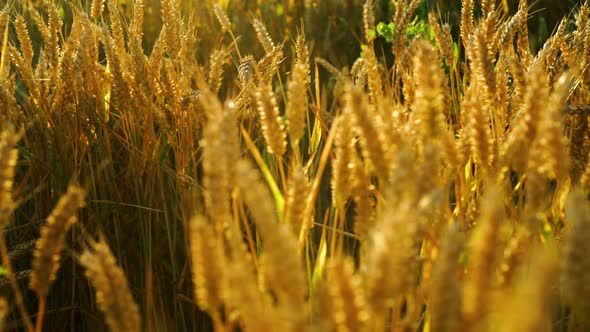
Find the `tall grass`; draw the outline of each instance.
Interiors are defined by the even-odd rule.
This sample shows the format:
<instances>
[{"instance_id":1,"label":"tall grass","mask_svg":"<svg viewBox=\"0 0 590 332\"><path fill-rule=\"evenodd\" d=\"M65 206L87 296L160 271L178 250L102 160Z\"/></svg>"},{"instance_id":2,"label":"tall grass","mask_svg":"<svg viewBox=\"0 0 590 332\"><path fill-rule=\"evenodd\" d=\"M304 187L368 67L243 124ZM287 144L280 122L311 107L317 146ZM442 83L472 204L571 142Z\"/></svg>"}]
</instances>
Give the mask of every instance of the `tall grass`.
<instances>
[{"instance_id":1,"label":"tall grass","mask_svg":"<svg viewBox=\"0 0 590 332\"><path fill-rule=\"evenodd\" d=\"M507 2L463 0L460 8L415 0L383 1L257 1L101 0L37 1L11 0L0 7L0 256L4 275L0 287L0 330L155 331L582 331L590 329L589 245L590 138L589 9L587 2L571 9L539 48L528 28L532 7L526 0L504 7Z\"/></svg>"}]
</instances>

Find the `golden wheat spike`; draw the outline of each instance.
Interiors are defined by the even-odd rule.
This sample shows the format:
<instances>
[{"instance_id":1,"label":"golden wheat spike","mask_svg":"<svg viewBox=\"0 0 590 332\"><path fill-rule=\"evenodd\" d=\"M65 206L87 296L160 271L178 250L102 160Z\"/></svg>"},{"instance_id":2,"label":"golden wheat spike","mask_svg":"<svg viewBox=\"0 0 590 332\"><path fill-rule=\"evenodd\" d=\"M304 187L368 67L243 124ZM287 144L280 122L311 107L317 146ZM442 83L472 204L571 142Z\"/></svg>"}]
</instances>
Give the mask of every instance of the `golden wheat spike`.
<instances>
[{"instance_id":1,"label":"golden wheat spike","mask_svg":"<svg viewBox=\"0 0 590 332\"><path fill-rule=\"evenodd\" d=\"M430 324L432 331L450 332L462 330L461 308L462 296L461 282L459 278L461 269L459 258L463 250L464 244L463 234L459 230L458 225L452 224L447 227L443 236L440 252L437 257L433 268L432 277L429 287L429 302L428 309Z\"/></svg>"},{"instance_id":2,"label":"golden wheat spike","mask_svg":"<svg viewBox=\"0 0 590 332\"><path fill-rule=\"evenodd\" d=\"M91 18L96 22L98 21L103 11L104 7L104 0L93 0L91 6Z\"/></svg>"},{"instance_id":3,"label":"golden wheat spike","mask_svg":"<svg viewBox=\"0 0 590 332\"><path fill-rule=\"evenodd\" d=\"M255 92L257 108L263 135L267 144L268 151L280 157L284 155L287 149L286 133L280 117L279 109L275 95L270 84L265 84L258 87Z\"/></svg>"},{"instance_id":4,"label":"golden wheat spike","mask_svg":"<svg viewBox=\"0 0 590 332\"><path fill-rule=\"evenodd\" d=\"M288 184L285 206L284 219L285 223L290 226L294 234L298 235L303 224L305 216L304 216L309 195L310 189L310 184L307 175L300 164L296 164L291 171Z\"/></svg>"},{"instance_id":5,"label":"golden wheat spike","mask_svg":"<svg viewBox=\"0 0 590 332\"><path fill-rule=\"evenodd\" d=\"M69 185L67 192L60 199L57 205L48 217L47 222L41 229L41 235L37 243L34 251L33 270L30 281L30 288L35 290L40 299L46 298L50 287L56 277L60 264L60 254L64 246L65 237L69 229L77 220L77 212L84 204L84 199L85 195L84 190L75 185Z\"/></svg>"},{"instance_id":6,"label":"golden wheat spike","mask_svg":"<svg viewBox=\"0 0 590 332\"><path fill-rule=\"evenodd\" d=\"M320 313L333 326L336 331L366 331L368 326L372 321L371 316L364 293L363 282L359 274L355 273L354 262L349 258L340 258L331 262L326 268L326 278L318 289Z\"/></svg>"},{"instance_id":7,"label":"golden wheat spike","mask_svg":"<svg viewBox=\"0 0 590 332\"><path fill-rule=\"evenodd\" d=\"M498 245L503 239L503 232L506 221L504 202L497 197L503 197L501 190L491 186L484 195L481 202L481 215L477 222L477 228L472 237L469 245L470 255L468 263L468 270L469 278L465 284L463 302L463 314L467 324L472 328L477 328L488 319L491 311L490 301L497 287L496 268L500 259L500 251Z\"/></svg>"},{"instance_id":8,"label":"golden wheat spike","mask_svg":"<svg viewBox=\"0 0 590 332\"><path fill-rule=\"evenodd\" d=\"M217 49L210 53L209 63L208 82L211 90L215 95L219 91L223 78L223 66L225 62L227 55L224 49Z\"/></svg>"},{"instance_id":9,"label":"golden wheat spike","mask_svg":"<svg viewBox=\"0 0 590 332\"><path fill-rule=\"evenodd\" d=\"M307 70L303 64L296 63L293 67L291 77L291 79L288 84L288 89L287 93L288 97L288 101L286 110L287 120L287 130L293 144L297 144L303 136L307 117L307 85L308 79L307 74Z\"/></svg>"},{"instance_id":10,"label":"golden wheat spike","mask_svg":"<svg viewBox=\"0 0 590 332\"><path fill-rule=\"evenodd\" d=\"M590 251L590 245L587 240L590 235L590 210L585 194L579 190L572 191L567 200L565 208L567 219L571 226L568 230L563 249L562 264L562 279L565 299L570 306L573 312L573 319L572 324L579 327L580 330L586 330L590 328L590 318L587 313L590 312L590 257L588 254Z\"/></svg>"},{"instance_id":11,"label":"golden wheat spike","mask_svg":"<svg viewBox=\"0 0 590 332\"><path fill-rule=\"evenodd\" d=\"M20 135L17 135L12 127L9 126L0 133L0 229L6 226L15 207L15 204L13 198L13 188L15 169L18 157L18 151L14 147L20 138Z\"/></svg>"},{"instance_id":12,"label":"golden wheat spike","mask_svg":"<svg viewBox=\"0 0 590 332\"><path fill-rule=\"evenodd\" d=\"M214 3L214 13L216 17L222 28L226 31L230 32L231 30L231 23L224 10L220 7L218 3Z\"/></svg>"},{"instance_id":13,"label":"golden wheat spike","mask_svg":"<svg viewBox=\"0 0 590 332\"><path fill-rule=\"evenodd\" d=\"M269 53L275 46L275 45L270 36L263 22L256 18L252 18L252 24L256 32L256 35L259 41L263 47L266 53Z\"/></svg>"},{"instance_id":14,"label":"golden wheat spike","mask_svg":"<svg viewBox=\"0 0 590 332\"><path fill-rule=\"evenodd\" d=\"M117 265L116 260L106 243L102 242L96 242L91 245L91 248L85 250L79 258L80 263L86 270L85 275L96 290L96 302L105 315L107 323L111 331L116 332L137 332L141 331L141 320L138 308L132 295L125 275L121 267Z\"/></svg>"},{"instance_id":15,"label":"golden wheat spike","mask_svg":"<svg viewBox=\"0 0 590 332\"><path fill-rule=\"evenodd\" d=\"M529 258L525 268L520 269L517 283L514 288L507 290L500 298L498 307L501 311L498 329L504 331L541 332L555 331L555 326L552 320L552 315L555 296L551 291L558 285L559 267L559 258L556 254L556 249L554 243L548 243L544 245L532 247L529 253Z\"/></svg>"},{"instance_id":16,"label":"golden wheat spike","mask_svg":"<svg viewBox=\"0 0 590 332\"><path fill-rule=\"evenodd\" d=\"M468 45L467 43L473 30L474 24L474 0L462 0L461 9L461 17L460 30L460 34L464 48L467 49Z\"/></svg>"},{"instance_id":17,"label":"golden wheat spike","mask_svg":"<svg viewBox=\"0 0 590 332\"><path fill-rule=\"evenodd\" d=\"M190 243L192 263L193 283L194 291L197 302L200 308L208 312L213 316L217 315L220 308L223 303L224 293L226 291L225 268L225 257L223 247L219 237L212 226L208 224L203 216L197 215L190 220Z\"/></svg>"},{"instance_id":18,"label":"golden wheat spike","mask_svg":"<svg viewBox=\"0 0 590 332\"><path fill-rule=\"evenodd\" d=\"M367 300L371 308L376 320L382 321L386 318L388 310L392 308L398 300L415 288L415 278L417 271L417 255L416 245L419 224L415 213L411 209L410 204L402 203L396 209L392 205L384 208L377 217L376 225L370 234L361 268ZM396 278L390 278L393 274Z\"/></svg>"}]
</instances>

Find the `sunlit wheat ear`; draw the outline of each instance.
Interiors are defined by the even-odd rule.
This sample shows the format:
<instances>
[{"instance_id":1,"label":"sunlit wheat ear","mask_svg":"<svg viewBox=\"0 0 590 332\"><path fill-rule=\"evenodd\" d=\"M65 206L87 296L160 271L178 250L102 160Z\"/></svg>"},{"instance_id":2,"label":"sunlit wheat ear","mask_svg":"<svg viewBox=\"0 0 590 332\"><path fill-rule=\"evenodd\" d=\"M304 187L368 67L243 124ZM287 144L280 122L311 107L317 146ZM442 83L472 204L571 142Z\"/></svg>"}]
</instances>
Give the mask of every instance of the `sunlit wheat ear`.
<instances>
[{"instance_id":1,"label":"sunlit wheat ear","mask_svg":"<svg viewBox=\"0 0 590 332\"><path fill-rule=\"evenodd\" d=\"M256 32L256 35L259 41L263 47L266 53L269 53L275 46L275 45L270 36L264 24L259 19L255 18L252 20L252 24Z\"/></svg>"},{"instance_id":2,"label":"sunlit wheat ear","mask_svg":"<svg viewBox=\"0 0 590 332\"><path fill-rule=\"evenodd\" d=\"M287 119L287 129L292 142L297 143L303 137L307 115L307 85L308 79L305 65L296 63L293 67L290 82L289 80L287 95L288 99L286 111Z\"/></svg>"},{"instance_id":3,"label":"sunlit wheat ear","mask_svg":"<svg viewBox=\"0 0 590 332\"><path fill-rule=\"evenodd\" d=\"M444 235L439 253L434 264L430 286L428 310L431 327L432 331L450 332L462 330L461 306L462 300L462 290L459 277L461 274L461 268L459 260L461 254L463 250L464 240L463 236L460 232L457 225L450 225L447 229Z\"/></svg>"},{"instance_id":4,"label":"sunlit wheat ear","mask_svg":"<svg viewBox=\"0 0 590 332\"><path fill-rule=\"evenodd\" d=\"M379 63L376 55L373 46L369 46L364 52L363 57L365 61L365 67L367 74L368 80L369 100L375 109L378 107L380 102L382 102L383 94L383 84L379 67Z\"/></svg>"},{"instance_id":5,"label":"sunlit wheat ear","mask_svg":"<svg viewBox=\"0 0 590 332\"><path fill-rule=\"evenodd\" d=\"M473 30L474 24L474 0L462 0L461 9L461 15L460 34L463 44L466 49L469 47L467 43L471 34Z\"/></svg>"},{"instance_id":6,"label":"sunlit wheat ear","mask_svg":"<svg viewBox=\"0 0 590 332\"><path fill-rule=\"evenodd\" d=\"M298 236L305 218L305 211L308 203L308 199L310 192L310 184L305 172L300 164L295 164L290 175L288 185L285 205L284 220L287 225L289 225L294 234Z\"/></svg>"},{"instance_id":7,"label":"sunlit wheat ear","mask_svg":"<svg viewBox=\"0 0 590 332\"><path fill-rule=\"evenodd\" d=\"M569 225L563 249L562 268L562 285L565 299L572 309L574 322L582 330L590 329L590 318L588 314L590 310L590 244L588 241L590 234L590 209L585 195L580 190L576 190L571 193L566 203L565 210Z\"/></svg>"},{"instance_id":8,"label":"sunlit wheat ear","mask_svg":"<svg viewBox=\"0 0 590 332\"><path fill-rule=\"evenodd\" d=\"M489 14L493 14L495 10L495 1L493 0L481 0L481 7L483 15L483 17L487 17Z\"/></svg>"},{"instance_id":9,"label":"sunlit wheat ear","mask_svg":"<svg viewBox=\"0 0 590 332\"><path fill-rule=\"evenodd\" d=\"M125 275L121 267L117 265L116 260L106 243L102 242L91 243L91 247L85 250L79 258L80 263L86 270L85 275L96 291L96 301L99 307L104 314L108 325L111 331L116 332L137 332L141 331L141 320L138 307L132 295Z\"/></svg>"},{"instance_id":10,"label":"sunlit wheat ear","mask_svg":"<svg viewBox=\"0 0 590 332\"><path fill-rule=\"evenodd\" d=\"M416 281L418 250L416 244L419 224L414 211L410 210L410 204L403 204L396 208L390 207L384 208L377 217L377 224L370 235L361 267L362 274L366 290L367 300L376 316L382 319L387 315L387 311L394 306L396 302L416 288ZM393 274L396 278L390 278Z\"/></svg>"},{"instance_id":11,"label":"sunlit wheat ear","mask_svg":"<svg viewBox=\"0 0 590 332\"><path fill-rule=\"evenodd\" d=\"M365 39L369 44L375 39L375 21L374 4L373 0L367 0L363 6L363 25L364 29Z\"/></svg>"},{"instance_id":12,"label":"sunlit wheat ear","mask_svg":"<svg viewBox=\"0 0 590 332\"><path fill-rule=\"evenodd\" d=\"M288 224L278 223L277 211L273 203L273 198L269 189L262 181L256 169L247 160L239 160L236 165L236 179L252 216L261 235L264 250L260 257L263 265L263 272L268 285L274 292L279 302L293 308L303 304L305 296L305 277L302 264L297 254L297 240L295 234L289 230Z\"/></svg>"},{"instance_id":13,"label":"sunlit wheat ear","mask_svg":"<svg viewBox=\"0 0 590 332\"><path fill-rule=\"evenodd\" d=\"M222 28L226 31L231 31L231 24L229 19L227 15L217 2L215 2L213 7L215 15Z\"/></svg>"},{"instance_id":14,"label":"sunlit wheat ear","mask_svg":"<svg viewBox=\"0 0 590 332\"><path fill-rule=\"evenodd\" d=\"M351 151L351 155L352 159L349 164L348 168L352 173L351 182L345 185L353 187L353 199L355 204L354 209L354 227L353 225L354 234L358 235L361 241L366 240L370 230L373 228L375 220L375 200L373 192L372 194L373 186L371 182L371 178L361 160L358 156L355 151Z\"/></svg>"},{"instance_id":15,"label":"sunlit wheat ear","mask_svg":"<svg viewBox=\"0 0 590 332\"><path fill-rule=\"evenodd\" d=\"M210 92L204 91L201 95L201 101L209 118L202 137L203 157L203 180L205 204L209 220L216 225L218 231L222 231L230 224L232 217L230 203L230 196L234 181L232 165L239 156L238 137L236 121L232 114L232 108L228 105L222 106L217 98Z\"/></svg>"},{"instance_id":16,"label":"sunlit wheat ear","mask_svg":"<svg viewBox=\"0 0 590 332\"><path fill-rule=\"evenodd\" d=\"M355 273L354 263L351 258L339 258L329 264L326 268L326 277L318 287L319 299L319 308L321 316L333 326L336 331L365 331L369 322L371 317L364 294L362 280L360 276Z\"/></svg>"},{"instance_id":17,"label":"sunlit wheat ear","mask_svg":"<svg viewBox=\"0 0 590 332\"><path fill-rule=\"evenodd\" d=\"M504 288L512 287L520 269L527 258L527 252L531 249L532 235L529 229L525 225L517 228L516 232L511 238L503 251L500 267L499 276L499 285Z\"/></svg>"},{"instance_id":18,"label":"sunlit wheat ear","mask_svg":"<svg viewBox=\"0 0 590 332\"><path fill-rule=\"evenodd\" d=\"M30 288L34 290L41 299L46 298L51 285L56 278L56 274L59 268L61 259L60 255L64 246L65 238L69 229L77 220L77 215L78 211L84 204L85 195L84 190L75 185L70 185L66 193L61 197L56 206L49 216L46 223L41 230L41 235L36 244L32 266L33 270L30 280Z\"/></svg>"},{"instance_id":19,"label":"sunlit wheat ear","mask_svg":"<svg viewBox=\"0 0 590 332\"><path fill-rule=\"evenodd\" d=\"M93 0L91 6L91 18L96 22L98 21L103 11L104 7L104 0Z\"/></svg>"},{"instance_id":20,"label":"sunlit wheat ear","mask_svg":"<svg viewBox=\"0 0 590 332\"><path fill-rule=\"evenodd\" d=\"M133 13L131 29L131 33L134 38L141 40L143 33L144 10L144 0L133 0Z\"/></svg>"},{"instance_id":21,"label":"sunlit wheat ear","mask_svg":"<svg viewBox=\"0 0 590 332\"><path fill-rule=\"evenodd\" d=\"M13 198L13 188L15 169L18 157L18 152L14 147L20 138L20 135L17 135L12 127L9 126L0 132L0 229L6 226L15 207L15 204Z\"/></svg>"},{"instance_id":22,"label":"sunlit wheat ear","mask_svg":"<svg viewBox=\"0 0 590 332\"><path fill-rule=\"evenodd\" d=\"M166 52L172 56L176 56L179 52L182 46L182 41L181 40L183 32L183 26L180 1L176 0L162 0L161 3L163 27L165 31Z\"/></svg>"},{"instance_id":23,"label":"sunlit wheat ear","mask_svg":"<svg viewBox=\"0 0 590 332\"><path fill-rule=\"evenodd\" d=\"M534 142L538 132L538 129L544 107L544 102L550 97L546 83L546 76L541 65L535 65L526 73L524 97L522 107L511 122L511 127L504 145L503 154L503 160L517 171L521 172L525 170L529 156L530 142Z\"/></svg>"},{"instance_id":24,"label":"sunlit wheat ear","mask_svg":"<svg viewBox=\"0 0 590 332\"><path fill-rule=\"evenodd\" d=\"M434 49L429 43L423 42L417 42L414 47L417 49L413 60L414 77L416 86L416 93L413 108L417 130L419 134L418 138L421 144L440 139L449 139L447 133L445 115L445 109L446 77L440 66L440 61Z\"/></svg>"},{"instance_id":25,"label":"sunlit wheat ear","mask_svg":"<svg viewBox=\"0 0 590 332\"><path fill-rule=\"evenodd\" d=\"M494 89L496 85L496 81L494 67L492 60L489 54L488 45L486 41L487 36L486 35L485 25L483 23L481 27L477 28L470 37L468 44L467 55L470 61L470 66L472 73L472 80L478 84L478 88L484 99L485 106L491 107L493 105L494 97Z\"/></svg>"},{"instance_id":26,"label":"sunlit wheat ear","mask_svg":"<svg viewBox=\"0 0 590 332\"><path fill-rule=\"evenodd\" d=\"M34 52L33 46L31 41L26 23L24 17L19 15L14 23L15 30L16 30L20 45L20 50L28 66L32 65L33 58Z\"/></svg>"},{"instance_id":27,"label":"sunlit wheat ear","mask_svg":"<svg viewBox=\"0 0 590 332\"><path fill-rule=\"evenodd\" d=\"M366 94L360 87L349 87L345 97L345 101L346 107L350 108L354 124L358 131L364 160L369 163L371 170L381 178L386 179L390 174L391 166L392 148L384 135L383 131L375 117L371 115Z\"/></svg>"},{"instance_id":28,"label":"sunlit wheat ear","mask_svg":"<svg viewBox=\"0 0 590 332\"><path fill-rule=\"evenodd\" d=\"M225 297L227 305L231 308L232 312L233 320L240 322L240 326L247 332L266 331L286 331L286 323L281 316L277 315L277 311L273 305L272 300L268 295L260 291L259 287L256 287L257 281L256 273L250 260L242 259L246 256L238 255L229 261L226 268L227 272L228 288L227 293ZM231 246L235 246L237 242L242 240L234 233L229 241Z\"/></svg>"},{"instance_id":29,"label":"sunlit wheat ear","mask_svg":"<svg viewBox=\"0 0 590 332\"><path fill-rule=\"evenodd\" d=\"M346 105L339 116L339 121L340 125L338 126L335 138L335 157L332 162L331 186L332 192L332 201L336 208L343 209L348 199L351 197L353 192L351 182L353 175L352 168L353 156L356 152L354 144L354 131L353 116L349 107Z\"/></svg>"},{"instance_id":30,"label":"sunlit wheat ear","mask_svg":"<svg viewBox=\"0 0 590 332\"><path fill-rule=\"evenodd\" d=\"M209 65L208 82L211 90L215 95L218 92L222 82L223 76L223 66L226 59L227 53L223 50L218 49L211 52L209 60Z\"/></svg>"},{"instance_id":31,"label":"sunlit wheat ear","mask_svg":"<svg viewBox=\"0 0 590 332\"><path fill-rule=\"evenodd\" d=\"M310 50L304 35L301 31L297 36L295 44L296 56L296 63L304 66L306 70L307 83L309 82L310 70Z\"/></svg>"},{"instance_id":32,"label":"sunlit wheat ear","mask_svg":"<svg viewBox=\"0 0 590 332\"><path fill-rule=\"evenodd\" d=\"M517 46L517 50L519 55L522 60L524 65L528 67L531 63L533 58L531 53L529 41L528 30L528 15L520 15L520 18L518 26ZM528 9L528 0L519 0L519 11L527 13Z\"/></svg>"},{"instance_id":33,"label":"sunlit wheat ear","mask_svg":"<svg viewBox=\"0 0 590 332\"><path fill-rule=\"evenodd\" d=\"M192 263L193 285L196 299L200 308L208 312L212 315L216 314L223 302L223 297L226 290L225 270L225 257L222 243L219 236L215 232L211 225L208 225L203 216L194 216L190 221L190 243Z\"/></svg>"},{"instance_id":34,"label":"sunlit wheat ear","mask_svg":"<svg viewBox=\"0 0 590 332\"><path fill-rule=\"evenodd\" d=\"M447 65L448 65L451 69L454 65L453 40L451 35L450 26L447 24L441 24L435 15L432 12L428 14L429 23L433 30L434 38L439 49L441 53L443 59Z\"/></svg>"},{"instance_id":35,"label":"sunlit wheat ear","mask_svg":"<svg viewBox=\"0 0 590 332\"><path fill-rule=\"evenodd\" d=\"M465 133L470 149L470 153L475 164L484 170L490 170L493 159L492 136L490 129L490 121L487 110L478 99L480 88L479 84L473 83L466 95L463 106L464 118L468 119L465 129Z\"/></svg>"},{"instance_id":36,"label":"sunlit wheat ear","mask_svg":"<svg viewBox=\"0 0 590 332\"><path fill-rule=\"evenodd\" d=\"M278 69L280 65L284 59L284 44L281 43L271 49L271 51L266 53L262 59L257 63L256 68L256 75L259 85L264 84L272 84L272 77L276 74Z\"/></svg>"},{"instance_id":37,"label":"sunlit wheat ear","mask_svg":"<svg viewBox=\"0 0 590 332\"><path fill-rule=\"evenodd\" d=\"M570 75L563 75L556 83L551 94L544 110L542 119L539 124L539 134L533 144L533 154L539 154L541 158L540 168L548 177L564 181L569 177L571 163L568 151L568 143L566 138L563 134L562 111L570 89Z\"/></svg>"},{"instance_id":38,"label":"sunlit wheat ear","mask_svg":"<svg viewBox=\"0 0 590 332\"><path fill-rule=\"evenodd\" d=\"M503 201L498 197L503 197L502 193L499 189L492 187L487 190L482 199L481 206L482 211L481 215L477 221L477 228L471 238L469 246L470 252L467 273L468 273L463 300L463 313L465 318L472 327L478 326L489 316L491 308L490 301L497 285L496 274L496 268L500 256L499 245L503 239L503 230L506 225L506 219Z\"/></svg>"},{"instance_id":39,"label":"sunlit wheat ear","mask_svg":"<svg viewBox=\"0 0 590 332\"><path fill-rule=\"evenodd\" d=\"M517 32L519 22L521 21L520 15L526 15L526 12L519 11L513 15L508 21L503 24L502 29L499 29L495 38L499 47L503 51L507 51L508 49L513 47L513 39Z\"/></svg>"},{"instance_id":40,"label":"sunlit wheat ear","mask_svg":"<svg viewBox=\"0 0 590 332\"><path fill-rule=\"evenodd\" d=\"M527 264L520 269L517 282L514 288L507 291L498 301L500 312L500 323L495 326L500 331L549 332L556 329L552 320L555 308L555 301L558 297L555 291L559 274L559 258L556 254L556 249L554 243L547 243L542 246L533 247L528 256L532 256Z\"/></svg>"},{"instance_id":41,"label":"sunlit wheat ear","mask_svg":"<svg viewBox=\"0 0 590 332\"><path fill-rule=\"evenodd\" d=\"M267 144L268 151L278 156L282 156L285 154L287 147L286 134L280 117L279 110L276 98L270 84L265 84L258 87L255 94L258 114L263 135Z\"/></svg>"}]
</instances>

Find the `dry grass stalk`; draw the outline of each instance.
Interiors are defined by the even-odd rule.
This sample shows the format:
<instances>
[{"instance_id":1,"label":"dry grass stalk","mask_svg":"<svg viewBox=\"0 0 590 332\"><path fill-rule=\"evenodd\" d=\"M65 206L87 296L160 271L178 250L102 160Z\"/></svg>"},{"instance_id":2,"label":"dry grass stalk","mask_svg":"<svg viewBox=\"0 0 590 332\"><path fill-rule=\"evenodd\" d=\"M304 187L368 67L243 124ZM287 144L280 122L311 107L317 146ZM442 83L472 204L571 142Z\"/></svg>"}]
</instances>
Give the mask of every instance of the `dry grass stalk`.
<instances>
[{"instance_id":1,"label":"dry grass stalk","mask_svg":"<svg viewBox=\"0 0 590 332\"><path fill-rule=\"evenodd\" d=\"M85 275L96 290L96 301L99 307L104 314L108 325L111 331L116 332L136 332L141 331L141 320L138 307L132 295L125 275L121 267L117 265L116 260L107 244L103 242L96 242L91 244L91 247L85 250L79 258L80 263L86 270Z\"/></svg>"},{"instance_id":2,"label":"dry grass stalk","mask_svg":"<svg viewBox=\"0 0 590 332\"><path fill-rule=\"evenodd\" d=\"M4 331L5 319L7 315L8 315L10 311L8 302L7 301L4 297L1 297L0 300L0 331Z\"/></svg>"}]
</instances>

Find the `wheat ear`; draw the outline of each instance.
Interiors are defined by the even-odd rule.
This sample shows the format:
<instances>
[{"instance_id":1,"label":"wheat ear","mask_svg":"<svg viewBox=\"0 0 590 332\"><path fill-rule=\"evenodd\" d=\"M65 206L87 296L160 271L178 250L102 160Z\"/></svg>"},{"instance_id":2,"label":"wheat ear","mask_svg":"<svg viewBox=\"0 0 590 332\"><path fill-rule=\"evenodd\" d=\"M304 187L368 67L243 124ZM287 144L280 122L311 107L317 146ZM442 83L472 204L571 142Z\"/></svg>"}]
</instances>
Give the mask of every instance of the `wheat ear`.
<instances>
[{"instance_id":1,"label":"wheat ear","mask_svg":"<svg viewBox=\"0 0 590 332\"><path fill-rule=\"evenodd\" d=\"M86 249L79 258L80 263L86 270L85 275L96 290L96 302L105 315L107 323L111 331L116 332L137 332L141 331L141 322L139 310L134 300L124 273L120 266L117 265L116 260L106 243L102 242L94 242L89 249Z\"/></svg>"}]
</instances>

